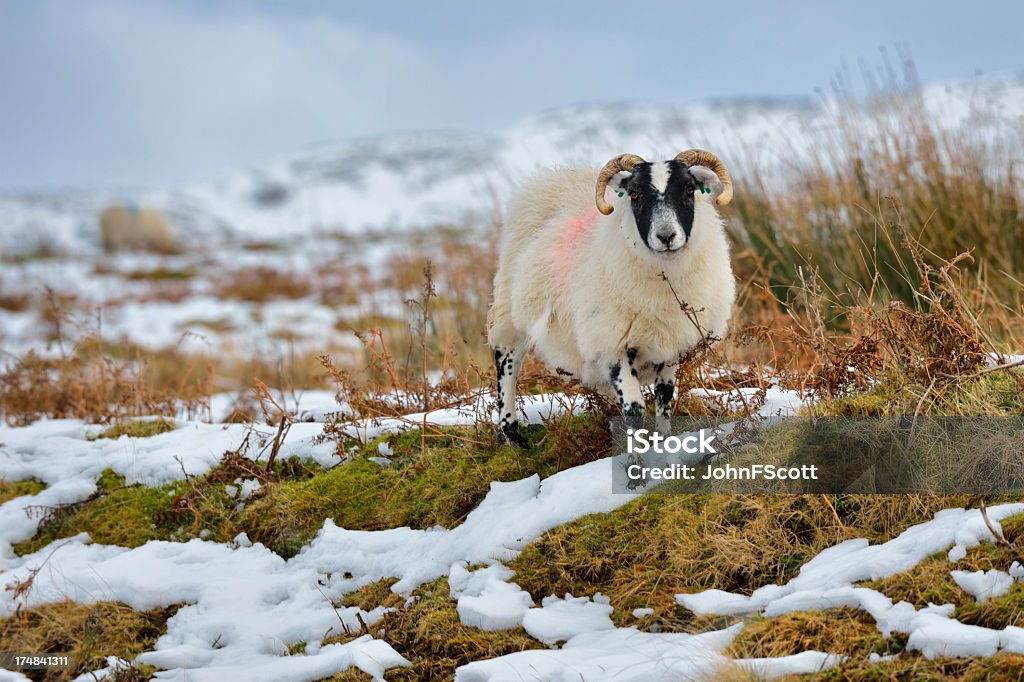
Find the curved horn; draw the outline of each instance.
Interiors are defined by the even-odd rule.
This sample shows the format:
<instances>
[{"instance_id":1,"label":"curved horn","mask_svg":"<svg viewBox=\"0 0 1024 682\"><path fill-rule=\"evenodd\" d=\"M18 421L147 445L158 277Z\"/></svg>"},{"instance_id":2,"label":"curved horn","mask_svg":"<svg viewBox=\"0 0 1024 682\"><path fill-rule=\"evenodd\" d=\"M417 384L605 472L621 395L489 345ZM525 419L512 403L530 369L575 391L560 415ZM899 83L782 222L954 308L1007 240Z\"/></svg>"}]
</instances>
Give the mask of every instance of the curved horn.
<instances>
[{"instance_id":1,"label":"curved horn","mask_svg":"<svg viewBox=\"0 0 1024 682\"><path fill-rule=\"evenodd\" d=\"M731 178L723 162L716 156L707 150L691 149L677 155L675 159L682 162L689 166L705 166L717 175L723 186L723 192L716 198L715 203L720 206L726 206L731 200L733 193Z\"/></svg>"},{"instance_id":2,"label":"curved horn","mask_svg":"<svg viewBox=\"0 0 1024 682\"><path fill-rule=\"evenodd\" d=\"M636 166L646 162L642 157L632 154L623 154L613 158L607 162L600 172L598 176L595 192L595 201L598 209L604 216L612 213L614 209L611 205L607 204L604 198L605 191L609 182L618 172L631 170Z\"/></svg>"}]
</instances>

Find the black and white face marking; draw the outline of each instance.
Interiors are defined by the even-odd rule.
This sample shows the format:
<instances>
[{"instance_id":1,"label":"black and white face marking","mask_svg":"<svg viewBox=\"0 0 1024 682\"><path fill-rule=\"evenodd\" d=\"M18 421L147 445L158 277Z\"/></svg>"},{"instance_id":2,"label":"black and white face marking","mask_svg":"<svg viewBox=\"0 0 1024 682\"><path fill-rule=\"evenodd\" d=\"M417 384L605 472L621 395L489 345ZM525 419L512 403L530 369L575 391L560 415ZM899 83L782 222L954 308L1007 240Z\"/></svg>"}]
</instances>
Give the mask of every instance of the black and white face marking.
<instances>
[{"instance_id":1,"label":"black and white face marking","mask_svg":"<svg viewBox=\"0 0 1024 682\"><path fill-rule=\"evenodd\" d=\"M678 254L689 240L693 224L695 193L698 188L697 180L685 164L676 160L646 163L635 167L630 175L620 180L619 189L628 194L635 221L640 237L650 250L663 257L669 258Z\"/></svg>"}]
</instances>

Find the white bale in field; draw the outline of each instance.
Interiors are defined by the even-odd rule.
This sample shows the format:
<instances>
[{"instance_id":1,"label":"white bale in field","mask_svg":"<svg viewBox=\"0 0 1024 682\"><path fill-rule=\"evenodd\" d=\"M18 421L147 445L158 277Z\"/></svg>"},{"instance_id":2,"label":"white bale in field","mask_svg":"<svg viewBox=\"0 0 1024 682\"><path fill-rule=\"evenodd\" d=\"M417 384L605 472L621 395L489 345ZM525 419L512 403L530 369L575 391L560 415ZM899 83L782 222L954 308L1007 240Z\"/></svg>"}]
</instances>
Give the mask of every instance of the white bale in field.
<instances>
[{"instance_id":1,"label":"white bale in field","mask_svg":"<svg viewBox=\"0 0 1024 682\"><path fill-rule=\"evenodd\" d=\"M108 251L127 250L143 250L164 253L172 253L180 250L178 240L165 215L158 210L138 207L134 205L110 205L100 213L101 236L103 248Z\"/></svg>"}]
</instances>

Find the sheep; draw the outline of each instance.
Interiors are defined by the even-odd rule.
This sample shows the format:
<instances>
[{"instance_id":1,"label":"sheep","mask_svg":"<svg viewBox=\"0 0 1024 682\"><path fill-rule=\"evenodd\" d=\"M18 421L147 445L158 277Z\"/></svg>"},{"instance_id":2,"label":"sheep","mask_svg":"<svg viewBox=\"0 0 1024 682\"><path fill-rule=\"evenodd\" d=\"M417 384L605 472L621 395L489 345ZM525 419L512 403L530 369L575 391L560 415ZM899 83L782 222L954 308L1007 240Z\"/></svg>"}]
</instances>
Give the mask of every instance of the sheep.
<instances>
[{"instance_id":1,"label":"sheep","mask_svg":"<svg viewBox=\"0 0 1024 682\"><path fill-rule=\"evenodd\" d=\"M100 224L102 245L105 251L128 250L146 250L161 253L177 253L180 249L175 235L164 214L154 209L140 208L134 205L110 205L100 213Z\"/></svg>"},{"instance_id":2,"label":"sheep","mask_svg":"<svg viewBox=\"0 0 1024 682\"><path fill-rule=\"evenodd\" d=\"M560 168L543 171L525 183L511 201L501 236L492 305L488 313L488 338L497 372L498 441L527 447L515 416L516 378L526 352L532 348L548 367L570 375L618 403L626 419L642 417L646 410L640 386L655 383L656 417L667 420L674 393L674 374L681 357L696 346L723 336L735 301L735 285L724 227L714 205L725 206L732 198L732 181L723 163L710 152L689 149L669 161L649 163L637 155L623 154L612 159L601 169Z\"/></svg>"}]
</instances>

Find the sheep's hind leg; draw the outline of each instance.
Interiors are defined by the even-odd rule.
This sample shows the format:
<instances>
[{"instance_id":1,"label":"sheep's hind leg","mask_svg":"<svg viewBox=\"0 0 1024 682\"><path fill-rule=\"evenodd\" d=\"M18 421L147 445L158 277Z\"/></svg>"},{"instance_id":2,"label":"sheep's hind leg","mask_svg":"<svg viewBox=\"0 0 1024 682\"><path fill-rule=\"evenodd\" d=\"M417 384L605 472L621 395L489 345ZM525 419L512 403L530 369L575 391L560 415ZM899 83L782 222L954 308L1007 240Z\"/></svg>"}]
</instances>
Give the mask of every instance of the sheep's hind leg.
<instances>
[{"instance_id":1,"label":"sheep's hind leg","mask_svg":"<svg viewBox=\"0 0 1024 682\"><path fill-rule=\"evenodd\" d=\"M494 356L497 379L497 398L498 422L497 435L499 443L512 445L522 448L528 448L528 443L519 430L519 424L516 418L516 381L525 353L525 347L515 347L511 348L499 346L494 348Z\"/></svg>"}]
</instances>

